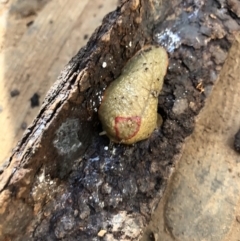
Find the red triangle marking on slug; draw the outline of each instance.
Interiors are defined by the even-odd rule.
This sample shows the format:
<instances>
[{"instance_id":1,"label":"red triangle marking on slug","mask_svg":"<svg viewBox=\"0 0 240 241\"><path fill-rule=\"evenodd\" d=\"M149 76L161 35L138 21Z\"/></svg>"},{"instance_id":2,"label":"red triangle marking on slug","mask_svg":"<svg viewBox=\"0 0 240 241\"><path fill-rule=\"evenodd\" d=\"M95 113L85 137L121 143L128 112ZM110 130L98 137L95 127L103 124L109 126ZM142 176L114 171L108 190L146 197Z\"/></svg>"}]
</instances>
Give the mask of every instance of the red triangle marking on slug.
<instances>
[{"instance_id":1,"label":"red triangle marking on slug","mask_svg":"<svg viewBox=\"0 0 240 241\"><path fill-rule=\"evenodd\" d=\"M141 122L141 117L137 116L131 117L123 117L117 116L119 117L115 117L115 124L114 129L115 127L116 137L120 140L126 140L130 139L135 136L138 132L140 128Z\"/></svg>"}]
</instances>

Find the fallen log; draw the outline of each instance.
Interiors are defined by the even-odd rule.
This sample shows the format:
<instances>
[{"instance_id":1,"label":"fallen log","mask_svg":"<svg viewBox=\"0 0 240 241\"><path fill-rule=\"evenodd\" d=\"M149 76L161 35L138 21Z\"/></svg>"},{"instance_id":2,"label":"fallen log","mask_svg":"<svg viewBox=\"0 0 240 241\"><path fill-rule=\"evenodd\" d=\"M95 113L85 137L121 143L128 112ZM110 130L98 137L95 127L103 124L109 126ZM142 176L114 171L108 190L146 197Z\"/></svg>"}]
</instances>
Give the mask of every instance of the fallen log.
<instances>
[{"instance_id":1,"label":"fallen log","mask_svg":"<svg viewBox=\"0 0 240 241\"><path fill-rule=\"evenodd\" d=\"M170 175L181 153L185 139L193 132L195 118L203 106L206 99L210 94L226 58L231 45L234 40L234 32L239 30L239 20L235 1L178 1L131 0L122 2L116 10L105 17L102 24L94 33L86 46L80 50L64 69L56 82L47 95L38 115L19 143L14 152L0 172L0 240L139 240L143 235L142 230L149 222L151 216L160 200ZM119 76L124 65L139 49L148 44L162 45L169 53L169 66L159 98L158 111L163 117L163 125L152 134L149 139L130 146L109 143L109 138L98 135L102 130L97 114L103 92L111 82ZM155 237L149 236L149 241Z\"/></svg>"}]
</instances>

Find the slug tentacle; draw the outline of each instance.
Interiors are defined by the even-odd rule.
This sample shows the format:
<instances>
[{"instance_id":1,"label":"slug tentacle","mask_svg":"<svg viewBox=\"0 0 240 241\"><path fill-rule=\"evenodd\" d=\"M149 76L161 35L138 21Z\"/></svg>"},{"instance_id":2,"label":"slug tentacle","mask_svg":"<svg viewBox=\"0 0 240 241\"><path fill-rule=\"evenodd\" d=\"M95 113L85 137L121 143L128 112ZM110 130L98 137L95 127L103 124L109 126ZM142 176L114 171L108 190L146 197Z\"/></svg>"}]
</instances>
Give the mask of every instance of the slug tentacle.
<instances>
[{"instance_id":1,"label":"slug tentacle","mask_svg":"<svg viewBox=\"0 0 240 241\"><path fill-rule=\"evenodd\" d=\"M157 112L158 96L162 88L164 75L165 76L168 64L168 57L166 52L162 47L148 46L141 50L131 59L129 61L124 68L121 75L114 81L110 85L106 90L103 97L102 103L99 109L99 116L104 130L108 136L112 141L127 144L131 144L144 139L148 138L156 126L157 120Z\"/></svg>"}]
</instances>

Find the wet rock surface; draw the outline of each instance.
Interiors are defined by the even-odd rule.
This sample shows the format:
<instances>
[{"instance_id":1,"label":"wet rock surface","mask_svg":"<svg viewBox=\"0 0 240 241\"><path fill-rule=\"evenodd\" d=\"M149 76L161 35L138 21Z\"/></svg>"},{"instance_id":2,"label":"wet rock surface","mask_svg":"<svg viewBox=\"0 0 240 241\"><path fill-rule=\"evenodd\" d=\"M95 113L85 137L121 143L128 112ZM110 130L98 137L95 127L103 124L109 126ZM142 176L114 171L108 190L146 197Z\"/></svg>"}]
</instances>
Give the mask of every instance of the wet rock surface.
<instances>
[{"instance_id":1,"label":"wet rock surface","mask_svg":"<svg viewBox=\"0 0 240 241\"><path fill-rule=\"evenodd\" d=\"M223 0L221 10L217 1L172 1L174 7L165 2L161 6L145 1L126 1L114 12L106 16L101 27L93 35L85 48L79 51L62 73L57 83L51 90L45 100L41 111L33 124L28 130L17 148L8 166L0 176L1 200L7 200L6 190L10 197L14 192L15 209L19 207L17 203L20 199L28 211L30 206L32 211L17 214L19 227L15 229L15 222L5 221L9 207L2 209L0 220L3 224L0 229L1 235L0 240L7 238L15 240L135 240L142 236L142 230L150 220L150 216L158 204L166 185L167 180L178 157L185 138L192 133L194 126L194 118L200 111L216 80L234 38L232 32L239 29L237 22L228 12L228 5ZM119 76L123 67L129 58L143 46L150 43L159 44L167 49L169 56L169 65L162 92L159 97L158 111L163 117L163 125L151 135L149 139L130 146L109 143L108 137L99 136L101 129L97 114L103 92L114 79ZM97 234L102 230L107 231L102 238ZM156 13L149 17L149 13ZM217 55L215 49L219 49Z\"/></svg>"}]
</instances>

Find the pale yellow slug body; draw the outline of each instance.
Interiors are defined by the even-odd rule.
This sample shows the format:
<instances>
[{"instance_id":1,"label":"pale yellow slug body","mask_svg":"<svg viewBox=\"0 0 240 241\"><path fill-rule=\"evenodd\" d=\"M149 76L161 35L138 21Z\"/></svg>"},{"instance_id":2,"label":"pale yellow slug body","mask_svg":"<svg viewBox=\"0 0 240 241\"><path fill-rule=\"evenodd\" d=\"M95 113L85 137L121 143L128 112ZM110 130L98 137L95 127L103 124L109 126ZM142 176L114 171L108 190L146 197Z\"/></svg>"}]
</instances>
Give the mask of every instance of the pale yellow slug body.
<instances>
[{"instance_id":1,"label":"pale yellow slug body","mask_svg":"<svg viewBox=\"0 0 240 241\"><path fill-rule=\"evenodd\" d=\"M162 87L168 64L168 57L166 52L162 47L148 46L136 54L125 66L121 76L114 81L105 91L102 103L99 109L99 115L103 128L107 135L112 141L127 144L131 144L144 139L148 138L156 126L157 120L157 113L158 95Z\"/></svg>"}]
</instances>

